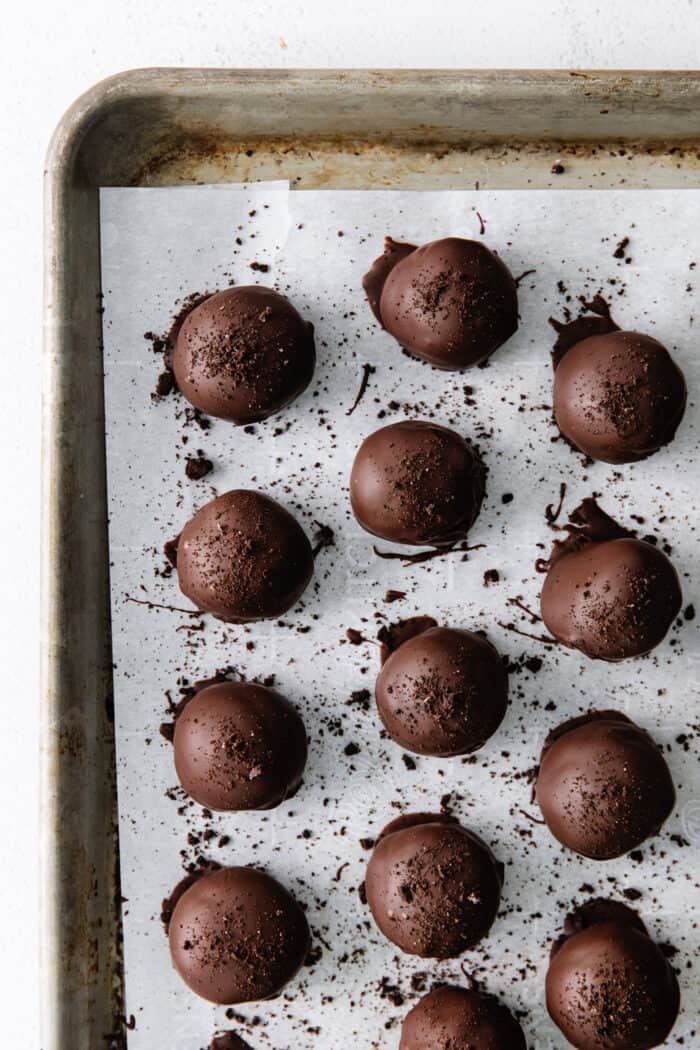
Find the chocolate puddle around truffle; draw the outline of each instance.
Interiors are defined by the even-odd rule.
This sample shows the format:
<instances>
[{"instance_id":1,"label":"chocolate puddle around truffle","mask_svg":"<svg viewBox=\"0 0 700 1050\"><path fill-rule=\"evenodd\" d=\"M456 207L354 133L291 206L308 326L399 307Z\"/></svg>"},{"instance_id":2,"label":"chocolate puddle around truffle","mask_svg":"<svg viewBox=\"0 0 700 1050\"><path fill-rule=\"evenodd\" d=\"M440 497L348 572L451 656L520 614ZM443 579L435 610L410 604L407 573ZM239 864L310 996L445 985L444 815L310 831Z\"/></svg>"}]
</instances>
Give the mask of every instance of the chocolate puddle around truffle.
<instances>
[{"instance_id":1,"label":"chocolate puddle around truffle","mask_svg":"<svg viewBox=\"0 0 700 1050\"><path fill-rule=\"evenodd\" d=\"M565 353L578 343L591 336L607 334L611 332L620 330L616 322L612 319L609 304L601 295L597 293L592 300L588 301L581 297L581 303L588 312L571 321L561 322L551 316L548 321L558 335L552 351L552 362L555 370Z\"/></svg>"},{"instance_id":2,"label":"chocolate puddle around truffle","mask_svg":"<svg viewBox=\"0 0 700 1050\"><path fill-rule=\"evenodd\" d=\"M395 241L389 236L385 237L383 254L376 259L362 279L362 285L372 312L382 327L384 327L379 308L379 303L384 285L391 271L397 263L417 249L417 245Z\"/></svg>"},{"instance_id":3,"label":"chocolate puddle around truffle","mask_svg":"<svg viewBox=\"0 0 700 1050\"><path fill-rule=\"evenodd\" d=\"M169 692L165 694L168 700L168 710L172 717L172 722L162 722L159 727L160 735L170 743L174 742L175 725L189 703L200 691L212 685L230 681L239 680L224 671L217 671L214 675L208 678L195 681L192 685L184 687L180 690L181 694L181 699L175 703L170 697Z\"/></svg>"},{"instance_id":4,"label":"chocolate puddle around truffle","mask_svg":"<svg viewBox=\"0 0 700 1050\"><path fill-rule=\"evenodd\" d=\"M631 925L642 933L649 935L646 926L637 912L624 903L605 898L594 898L567 914L563 926L563 932L553 941L550 951L550 959L554 957L564 944L573 936L592 927L611 921L625 922Z\"/></svg>"},{"instance_id":5,"label":"chocolate puddle around truffle","mask_svg":"<svg viewBox=\"0 0 700 1050\"><path fill-rule=\"evenodd\" d=\"M169 329L162 336L150 331L144 333L144 339L151 342L153 352L162 355L164 371L158 378L156 388L151 397L153 401L158 401L172 392L179 392L172 363L175 344L179 331L187 317L194 309L210 298L213 293L201 293L195 292L188 295L172 319Z\"/></svg>"},{"instance_id":6,"label":"chocolate puddle around truffle","mask_svg":"<svg viewBox=\"0 0 700 1050\"><path fill-rule=\"evenodd\" d=\"M407 618L388 625L383 625L378 632L377 638L380 644L380 661L383 665L390 655L405 642L438 625L437 621L433 617L426 615L418 615L413 617Z\"/></svg>"},{"instance_id":7,"label":"chocolate puddle around truffle","mask_svg":"<svg viewBox=\"0 0 700 1050\"><path fill-rule=\"evenodd\" d=\"M589 543L600 543L623 538L633 538L637 533L622 526L601 508L594 497L586 497L569 515L569 523L557 527L569 534L566 538L555 540L548 559L538 559L536 565L538 572L546 572L563 556L577 552Z\"/></svg>"},{"instance_id":8,"label":"chocolate puddle around truffle","mask_svg":"<svg viewBox=\"0 0 700 1050\"><path fill-rule=\"evenodd\" d=\"M176 537L165 542L163 548L163 553L169 563L172 567L177 568L177 557L178 545L181 533L176 536Z\"/></svg>"},{"instance_id":9,"label":"chocolate puddle around truffle","mask_svg":"<svg viewBox=\"0 0 700 1050\"><path fill-rule=\"evenodd\" d=\"M187 890L207 874L220 870L222 866L217 862L212 860L196 871L188 874L179 881L168 896L162 900L160 918L166 937L169 932L170 921L176 905Z\"/></svg>"}]
</instances>

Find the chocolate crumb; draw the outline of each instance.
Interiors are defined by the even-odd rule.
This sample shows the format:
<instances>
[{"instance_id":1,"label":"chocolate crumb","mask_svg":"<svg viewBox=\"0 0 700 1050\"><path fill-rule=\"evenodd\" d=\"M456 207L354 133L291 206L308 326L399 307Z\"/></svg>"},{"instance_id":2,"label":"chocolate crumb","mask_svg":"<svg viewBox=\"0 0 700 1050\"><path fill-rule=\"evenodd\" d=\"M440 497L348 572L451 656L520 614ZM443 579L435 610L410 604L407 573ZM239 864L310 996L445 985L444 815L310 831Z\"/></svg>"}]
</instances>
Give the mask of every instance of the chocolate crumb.
<instances>
[{"instance_id":1,"label":"chocolate crumb","mask_svg":"<svg viewBox=\"0 0 700 1050\"><path fill-rule=\"evenodd\" d=\"M207 476L213 469L213 465L212 461L206 458L200 449L195 456L188 456L186 459L185 472L187 477L192 480L200 480Z\"/></svg>"},{"instance_id":2,"label":"chocolate crumb","mask_svg":"<svg viewBox=\"0 0 700 1050\"><path fill-rule=\"evenodd\" d=\"M630 240L629 236L625 236L619 241L613 254L613 258L621 259L625 258L625 253Z\"/></svg>"}]
</instances>

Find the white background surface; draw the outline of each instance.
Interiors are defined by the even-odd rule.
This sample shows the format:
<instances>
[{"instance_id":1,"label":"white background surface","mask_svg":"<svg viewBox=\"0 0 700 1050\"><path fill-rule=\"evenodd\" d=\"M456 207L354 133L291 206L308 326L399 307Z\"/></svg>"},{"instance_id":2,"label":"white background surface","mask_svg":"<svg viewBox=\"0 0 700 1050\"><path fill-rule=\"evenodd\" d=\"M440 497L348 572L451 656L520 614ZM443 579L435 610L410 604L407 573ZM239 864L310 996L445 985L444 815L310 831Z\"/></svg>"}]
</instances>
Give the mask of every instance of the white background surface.
<instances>
[{"instance_id":1,"label":"white background surface","mask_svg":"<svg viewBox=\"0 0 700 1050\"><path fill-rule=\"evenodd\" d=\"M2 59L0 66L2 145L0 188L5 202L0 230L0 283L3 307L2 350L4 369L0 395L6 513L0 518L0 550L2 554L2 666L5 685L0 760L0 829L3 845L0 878L0 975L3 1047L39 1047L36 982L38 941L36 847L38 760L38 615L40 355L41 339L41 172L46 146L53 127L75 96L106 75L128 67L152 65L261 66L585 67L695 68L700 54L700 3L696 0L614 0L600 4L585 0L430 0L356 0L351 4L329 0L212 0L199 4L192 0L74 0L70 3L28 0L6 5L2 17Z\"/></svg>"}]
</instances>

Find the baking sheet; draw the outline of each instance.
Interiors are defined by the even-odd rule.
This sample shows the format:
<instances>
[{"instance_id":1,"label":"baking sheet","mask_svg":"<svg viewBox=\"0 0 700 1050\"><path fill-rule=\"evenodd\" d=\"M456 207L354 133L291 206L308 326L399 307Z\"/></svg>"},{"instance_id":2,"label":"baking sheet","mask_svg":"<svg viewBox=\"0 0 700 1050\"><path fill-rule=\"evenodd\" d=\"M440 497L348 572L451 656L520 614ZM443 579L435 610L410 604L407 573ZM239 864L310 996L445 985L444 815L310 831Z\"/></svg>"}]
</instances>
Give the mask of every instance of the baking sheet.
<instances>
[{"instance_id":1,"label":"baking sheet","mask_svg":"<svg viewBox=\"0 0 700 1050\"><path fill-rule=\"evenodd\" d=\"M699 621L686 619L650 657L613 666L513 634L506 624L539 633L508 600L518 596L535 609L541 580L532 567L552 542L543 511L567 482L566 509L596 491L605 510L669 543L684 586L684 607L698 602L698 436L696 400L700 369L694 320L700 302L695 268L700 195L697 191L299 192L277 185L102 190L101 215L113 632L126 988L129 1050L206 1047L215 1030L236 1030L255 1048L396 1048L401 1020L418 994L440 980L460 981L462 966L521 1014L530 1045L548 1050L566 1046L543 1009L543 984L550 941L573 903L595 894L642 893L636 905L656 937L677 947L684 1008L672 1037L693 1046L700 936L689 916L697 908L700 789L698 774ZM319 365L309 390L281 415L246 431L217 420L202 431L179 398L150 400L160 365L143 333L165 331L183 297L232 282L273 284L315 324ZM686 418L674 443L642 465L588 465L557 438L550 410L552 332L547 319L598 291L607 296L619 324L654 334L675 352L691 390ZM235 1017L196 998L173 972L159 919L160 903L199 854L223 863L260 865L281 879L307 908L314 941L313 961L278 1000L236 1008ZM595 863L566 852L531 818L529 776L549 728L591 706L616 706L647 728L664 747L679 791L677 808L660 837L642 848L643 859ZM502 911L488 938L462 959L438 964L399 954L377 931L357 894L369 854L362 844L398 813L438 808L442 803L487 839L507 868ZM484 369L444 374L408 357L374 324L359 283L386 234L420 243L447 234L480 237L481 215L486 239L516 275L535 268L520 284L521 329ZM303 713L311 743L304 785L294 800L269 813L206 816L177 790L170 745L157 732L167 715L166 693L226 666L249 678L270 676ZM353 692L371 688L379 665L376 646L347 643L349 626L374 639L381 624L425 613L443 623L483 629L513 664L510 711L496 736L470 760L412 759L381 734L375 710L352 702ZM336 544L318 554L314 584L282 622L236 627L129 600L188 608L173 576L164 576L162 547L204 501L233 487L258 487L294 510L311 535L319 522L334 528ZM489 469L487 498L469 541L484 548L408 567L379 559L349 511L347 478L355 450L367 432L402 418L430 418L458 429L480 447ZM214 472L198 483L184 477L185 457L200 449L214 462ZM363 400L348 417L366 362L375 367ZM387 604L387 589L405 590L406 599ZM496 568L501 580L485 588L484 571ZM631 238L622 260L613 254L624 236ZM535 655L544 663L533 673L522 661Z\"/></svg>"}]
</instances>

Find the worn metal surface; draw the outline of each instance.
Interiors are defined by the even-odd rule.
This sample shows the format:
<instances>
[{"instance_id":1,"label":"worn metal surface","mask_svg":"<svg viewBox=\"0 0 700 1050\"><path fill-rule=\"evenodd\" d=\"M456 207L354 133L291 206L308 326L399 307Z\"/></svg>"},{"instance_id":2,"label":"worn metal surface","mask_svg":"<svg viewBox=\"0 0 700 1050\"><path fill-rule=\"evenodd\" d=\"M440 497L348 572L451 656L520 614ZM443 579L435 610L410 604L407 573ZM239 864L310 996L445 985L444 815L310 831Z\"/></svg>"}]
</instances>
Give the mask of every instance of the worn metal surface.
<instances>
[{"instance_id":1,"label":"worn metal surface","mask_svg":"<svg viewBox=\"0 0 700 1050\"><path fill-rule=\"evenodd\" d=\"M43 889L43 1050L90 1050L122 1044L118 866L112 713L100 301L98 195L99 185L156 185L280 178L305 188L458 187L676 187L700 185L700 73L358 71L324 72L186 70L136 70L105 81L76 102L58 127L49 152L46 178L44 492L42 653ZM552 173L555 161L565 172Z\"/></svg>"}]
</instances>

